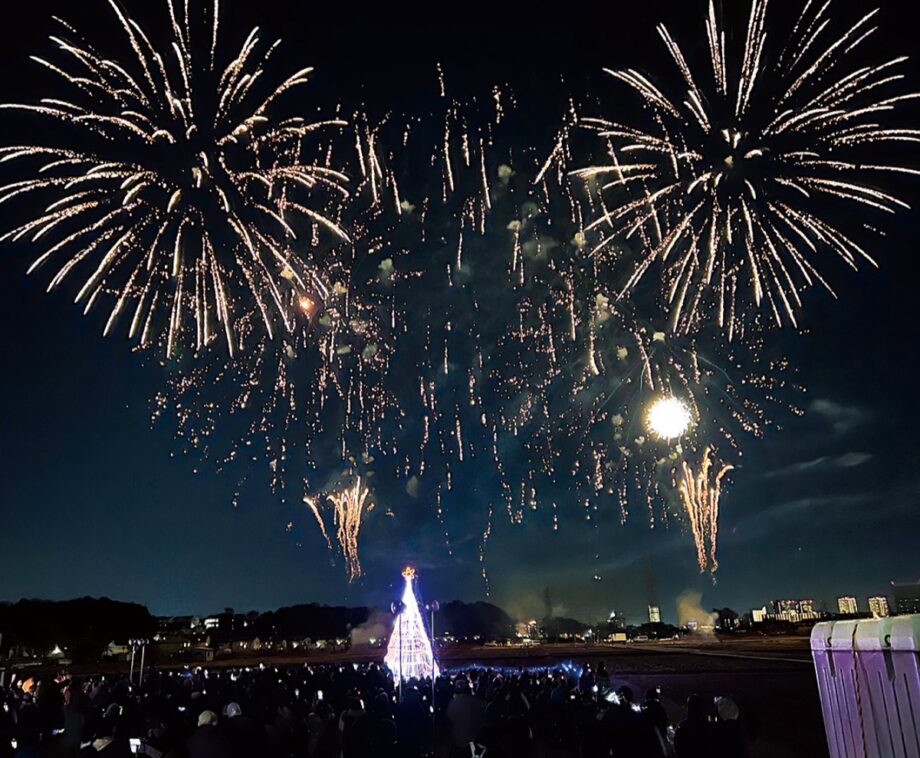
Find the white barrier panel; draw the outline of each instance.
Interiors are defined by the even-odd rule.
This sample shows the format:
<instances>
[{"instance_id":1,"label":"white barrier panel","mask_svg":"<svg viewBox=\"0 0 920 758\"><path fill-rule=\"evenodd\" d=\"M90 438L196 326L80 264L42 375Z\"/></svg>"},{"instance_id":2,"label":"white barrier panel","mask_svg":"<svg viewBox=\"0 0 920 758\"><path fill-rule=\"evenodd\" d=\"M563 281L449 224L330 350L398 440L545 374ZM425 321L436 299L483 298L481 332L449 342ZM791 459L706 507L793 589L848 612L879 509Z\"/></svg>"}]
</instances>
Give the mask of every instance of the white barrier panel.
<instances>
[{"instance_id":1,"label":"white barrier panel","mask_svg":"<svg viewBox=\"0 0 920 758\"><path fill-rule=\"evenodd\" d=\"M894 688L899 720L904 738L904 755L910 758L920 758L920 615L911 615L892 618L891 636L892 660L894 680Z\"/></svg>"},{"instance_id":2,"label":"white barrier panel","mask_svg":"<svg viewBox=\"0 0 920 758\"><path fill-rule=\"evenodd\" d=\"M920 615L884 619L817 623L812 632L811 642L828 744L831 758L920 758Z\"/></svg>"}]
</instances>

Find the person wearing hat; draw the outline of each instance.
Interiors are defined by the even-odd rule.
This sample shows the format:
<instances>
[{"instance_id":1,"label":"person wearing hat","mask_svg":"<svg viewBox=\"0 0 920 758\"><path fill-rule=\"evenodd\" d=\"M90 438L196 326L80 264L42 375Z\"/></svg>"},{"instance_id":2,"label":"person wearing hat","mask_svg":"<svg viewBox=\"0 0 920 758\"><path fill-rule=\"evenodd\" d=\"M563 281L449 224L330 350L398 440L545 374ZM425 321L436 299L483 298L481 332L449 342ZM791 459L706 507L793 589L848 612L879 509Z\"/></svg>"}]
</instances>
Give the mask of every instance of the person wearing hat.
<instances>
[{"instance_id":1,"label":"person wearing hat","mask_svg":"<svg viewBox=\"0 0 920 758\"><path fill-rule=\"evenodd\" d=\"M737 703L726 697L718 697L714 700L717 719L714 725L714 735L715 749L713 753L714 758L745 758L747 751L743 727L739 719L740 713Z\"/></svg>"},{"instance_id":2,"label":"person wearing hat","mask_svg":"<svg viewBox=\"0 0 920 758\"><path fill-rule=\"evenodd\" d=\"M219 726L225 737L232 758L244 758L263 755L267 752L266 737L265 729L253 718L243 714L241 706L235 702L231 702L223 707L223 717Z\"/></svg>"},{"instance_id":3,"label":"person wearing hat","mask_svg":"<svg viewBox=\"0 0 920 758\"><path fill-rule=\"evenodd\" d=\"M224 734L218 728L218 715L210 710L204 710L199 715L196 729L188 740L187 749L189 758L231 758Z\"/></svg>"},{"instance_id":4,"label":"person wearing hat","mask_svg":"<svg viewBox=\"0 0 920 758\"><path fill-rule=\"evenodd\" d=\"M711 758L714 739L714 726L711 720L712 710L712 702L697 694L693 694L688 697L687 704L687 718L678 725L675 737L675 752L678 758Z\"/></svg>"},{"instance_id":5,"label":"person wearing hat","mask_svg":"<svg viewBox=\"0 0 920 758\"><path fill-rule=\"evenodd\" d=\"M470 692L469 682L464 677L459 677L454 683L455 694L448 705L446 713L447 719L450 725L455 747L457 754L474 741L485 720L485 706L481 700Z\"/></svg>"}]
</instances>

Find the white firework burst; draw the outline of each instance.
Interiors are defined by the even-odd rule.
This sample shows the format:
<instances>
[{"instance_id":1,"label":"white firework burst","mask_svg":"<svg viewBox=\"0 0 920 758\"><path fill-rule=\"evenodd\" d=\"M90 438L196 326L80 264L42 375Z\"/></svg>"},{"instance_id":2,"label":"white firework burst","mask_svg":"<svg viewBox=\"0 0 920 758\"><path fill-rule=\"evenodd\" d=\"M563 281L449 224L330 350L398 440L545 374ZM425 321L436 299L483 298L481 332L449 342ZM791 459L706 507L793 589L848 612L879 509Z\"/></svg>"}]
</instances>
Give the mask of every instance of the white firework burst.
<instances>
[{"instance_id":1,"label":"white firework burst","mask_svg":"<svg viewBox=\"0 0 920 758\"><path fill-rule=\"evenodd\" d=\"M173 39L160 51L140 26L109 0L132 53L124 62L96 50L63 21L63 35L51 37L59 52L55 59L32 58L67 84L68 93L33 104L5 104L0 107L44 118L40 142L0 147L0 160L28 166L29 175L0 187L0 204L19 202L27 219L1 238L46 245L28 270L56 265L48 290L73 278L80 279L76 299L88 309L104 298L112 303L104 331L108 334L123 311L130 316L129 336L146 346L164 334L168 356L187 327L197 349L223 332L231 354L235 346L234 322L244 314L259 313L270 335L275 323L292 330L300 296L323 297L322 284L308 252L320 229L345 240L346 235L327 208L347 194L347 177L323 161L303 160L303 141L341 120L314 121L279 114L279 98L307 82L312 69L301 69L279 83L270 84L267 64L280 42L264 47L255 28L229 63L218 65L219 9L217 0L203 22L208 44L195 39L187 1L182 9L167 1Z\"/></svg>"},{"instance_id":2,"label":"white firework burst","mask_svg":"<svg viewBox=\"0 0 920 758\"><path fill-rule=\"evenodd\" d=\"M657 29L678 71L681 83L673 92L635 69L605 71L638 92L646 106L641 118L625 123L589 117L581 122L606 140L608 161L574 172L598 185L604 206L589 228L599 235L593 253L623 254L624 239L636 239L642 250L618 291L626 296L652 271L658 271L673 330L689 332L711 318L733 334L738 316L765 307L777 325L795 325L803 291L817 283L833 291L822 271L822 256L830 252L855 269L860 262L876 263L859 236L869 223L854 224L854 215L889 214L908 205L884 187L883 176L920 173L890 158L879 158L875 149L920 142L920 130L886 125L896 109L919 94L903 90L905 56L864 63L864 47L876 31L874 10L835 34L830 2L806 2L784 45L773 46L766 29L767 0L752 0L743 49L734 60L726 43L725 26L711 0L706 25L710 61L705 70L695 71L664 24Z\"/></svg>"}]
</instances>

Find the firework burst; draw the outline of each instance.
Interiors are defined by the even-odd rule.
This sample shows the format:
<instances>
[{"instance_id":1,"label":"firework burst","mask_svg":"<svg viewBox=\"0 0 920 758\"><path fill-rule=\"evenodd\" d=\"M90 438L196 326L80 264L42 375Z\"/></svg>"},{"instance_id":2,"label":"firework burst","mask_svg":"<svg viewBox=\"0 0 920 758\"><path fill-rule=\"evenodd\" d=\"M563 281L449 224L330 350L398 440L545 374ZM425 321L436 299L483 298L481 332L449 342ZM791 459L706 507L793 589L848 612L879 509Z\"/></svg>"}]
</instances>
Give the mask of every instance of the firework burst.
<instances>
[{"instance_id":1,"label":"firework burst","mask_svg":"<svg viewBox=\"0 0 920 758\"><path fill-rule=\"evenodd\" d=\"M210 355L206 359L165 361L166 387L152 399L152 422L174 422L182 453L194 453L239 483L234 505L245 482L259 480L258 469L267 470L270 490L284 504L291 490L310 508L330 549L333 525L350 581L360 576L357 539L362 515L368 511L355 493L354 508L346 500L354 490L343 486L342 470L361 471L362 488L373 478L374 453L392 450L394 442L386 435L399 411L388 381L396 327L402 325L402 314L395 312L392 295L392 260L386 256L404 213L395 174L386 167L387 156L380 150L381 123L370 124L364 114L356 114L349 129L348 152L340 155L350 175L357 177L348 203L338 209L351 234L348 243L320 239L313 249L314 259L323 261L322 274L316 273L314 289L299 292L289 303L294 327L273 340L261 329L258 311L242 316L236 340L248 348L233 356ZM331 507L334 524L328 528L324 520Z\"/></svg>"},{"instance_id":2,"label":"firework burst","mask_svg":"<svg viewBox=\"0 0 920 758\"><path fill-rule=\"evenodd\" d=\"M303 160L304 142L343 122L279 116L279 99L308 82L311 69L302 69L272 86L266 66L279 43L264 47L255 29L227 65L219 64L219 7L216 1L202 24L207 44L197 37L187 4L177 9L173 0L166 0L173 34L169 46L159 51L141 27L109 0L132 54L122 62L96 50L63 21L63 34L51 38L59 53L54 59L32 58L66 84L68 93L33 104L7 104L0 107L37 116L55 125L42 131L49 141L0 148L0 161L27 164L32 175L0 187L0 203L41 204L42 210L3 236L6 241L28 240L45 246L28 271L55 265L48 290L77 278L76 300L88 310L101 299L113 301L103 331L109 334L122 312L129 318L128 335L146 346L165 334L167 356L172 354L185 330L198 350L223 333L230 352L234 351L236 322L248 313L256 311L270 336L278 323L286 330L295 328L298 298L322 299L327 295L308 250L320 232L345 240L346 234L326 209L347 194L345 175L323 162Z\"/></svg>"},{"instance_id":3,"label":"firework burst","mask_svg":"<svg viewBox=\"0 0 920 758\"><path fill-rule=\"evenodd\" d=\"M554 486L558 473L567 472L588 516L612 496L619 509L621 523L626 521L634 504L644 502L649 526L667 525L681 516L669 506L682 458L716 443L736 459L742 457L743 436L759 437L784 416L802 413L795 403L801 390L785 357L773 358L766 346L749 331L744 340L727 343L716 328L693 336L673 334L603 295L602 271L597 278L585 278L575 287L585 295L574 310L574 339L562 338L573 316L562 310L554 316L547 308L537 311L514 337L522 340L531 368L531 398L511 434L525 438L521 448L530 451L529 468L542 471Z\"/></svg>"},{"instance_id":4,"label":"firework burst","mask_svg":"<svg viewBox=\"0 0 920 758\"><path fill-rule=\"evenodd\" d=\"M326 300L303 299L296 304L305 318L299 330L228 361L173 372L170 388L157 399L153 415L175 410L183 442L227 470L268 464L273 488L284 500L286 487L301 487L330 547L334 544L322 493L339 492L342 470L361 471L381 503L416 500L431 503L448 553L454 548L448 523L484 518L479 557L486 582L486 554L496 515L519 525L535 510L550 510L554 530L568 517L597 527L607 516L624 523L637 502L650 527L667 526L687 520L675 494L682 460L713 443L738 458L741 431L758 435L772 422L767 412L785 404L788 365L765 360L753 325L730 344L716 327L693 335L675 334L631 303L617 300L608 283L618 262L601 257L585 258L585 220L597 203L565 170L567 145L563 139L547 163L533 149L520 154L505 143L505 119L514 119L511 97L502 108L442 101L443 109L429 117L370 125L363 115L353 119L356 149L351 174L361 177L345 218L353 240L328 268ZM648 430L648 407L662 396L677 399L691 422L679 439L659 439ZM455 483L476 480L476 498ZM511 146L520 138L511 120ZM218 443L230 441L230 452L218 451ZM426 170L415 173L419 157Z\"/></svg>"},{"instance_id":5,"label":"firework burst","mask_svg":"<svg viewBox=\"0 0 920 758\"><path fill-rule=\"evenodd\" d=\"M882 186L881 178L918 171L878 157L879 149L905 142L920 143L920 130L886 125L898 107L919 95L903 91L905 57L893 57L866 65L861 56L875 30L876 10L836 32L830 3L806 3L783 47L770 46L777 35L766 33L767 0L752 0L744 47L733 56L726 43L727 30L711 0L706 25L710 61L704 70L694 70L663 23L657 29L679 73L681 88L672 91L635 69L605 70L641 96L648 124L587 118L581 124L597 132L607 144L606 162L574 172L601 189L603 208L587 229L599 235L592 252L622 256L633 238L641 250L619 289L620 296L633 291L650 272L659 270L672 329L688 333L712 318L734 335L737 317L764 306L777 325L796 324L803 290L817 284L832 290L822 270L821 254L831 253L853 269L861 262L876 263L857 235L850 228L853 215L890 214L908 205Z\"/></svg>"}]
</instances>

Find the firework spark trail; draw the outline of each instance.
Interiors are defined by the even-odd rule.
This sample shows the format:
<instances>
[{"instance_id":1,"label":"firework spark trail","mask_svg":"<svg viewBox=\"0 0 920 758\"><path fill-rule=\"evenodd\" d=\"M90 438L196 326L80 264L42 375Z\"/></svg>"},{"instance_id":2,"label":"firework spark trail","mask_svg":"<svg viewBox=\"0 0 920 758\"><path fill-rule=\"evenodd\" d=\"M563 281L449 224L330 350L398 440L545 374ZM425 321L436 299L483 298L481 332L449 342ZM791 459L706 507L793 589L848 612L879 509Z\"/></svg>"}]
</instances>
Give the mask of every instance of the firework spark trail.
<instances>
[{"instance_id":1,"label":"firework spark trail","mask_svg":"<svg viewBox=\"0 0 920 758\"><path fill-rule=\"evenodd\" d=\"M309 495L304 495L303 500L304 504L308 507L316 521L329 550L332 551L332 544L320 509L320 505L317 501L316 497Z\"/></svg>"},{"instance_id":2,"label":"firework spark trail","mask_svg":"<svg viewBox=\"0 0 920 758\"><path fill-rule=\"evenodd\" d=\"M767 0L753 0L742 55L732 57L725 47L726 31L711 0L706 25L711 72L694 72L664 24L657 29L680 75L685 90L673 97L635 69L604 70L639 94L651 116L651 127L587 117L580 123L604 139L613 162L575 170L575 174L622 200L610 202L587 228L598 237L590 253L621 255L620 247L637 233L643 241L641 252L618 294L625 297L653 270L659 270L672 329L689 333L711 318L734 336L738 319L763 306L777 325L797 323L802 291L817 284L834 293L818 266L821 252L829 250L854 270L862 260L876 265L872 255L836 217L853 218L852 205L869 212L892 213L908 205L877 183L886 174L917 175L919 170L874 159L869 149L904 142L920 143L920 130L885 125L897 107L920 96L902 89L905 56L869 65L860 64L854 55L877 30L869 24L877 11L870 12L842 33L834 33L827 4L806 3L783 50L775 57L767 44Z\"/></svg>"},{"instance_id":3,"label":"firework spark trail","mask_svg":"<svg viewBox=\"0 0 920 758\"><path fill-rule=\"evenodd\" d=\"M526 465L553 478L552 472L565 467L573 473L571 484L594 504L611 494L620 507L622 521L628 517L630 501L645 499L650 527L669 520L667 509L658 510L659 484L668 484L681 452L720 439L740 455L738 436L743 432L758 437L773 423L772 412L801 413L792 404L797 390L784 361L761 358L761 345L751 336L727 348L714 334L694 337L665 333L631 312L615 306L599 292L592 310L576 315L576 340L568 344L548 341L553 329L544 316L520 334L532 373L530 391L540 393L539 415L523 409L517 425L528 428L527 447L535 453ZM647 434L647 414L661 398L676 398L692 425L670 440ZM583 281L578 288L589 293L594 285Z\"/></svg>"},{"instance_id":4,"label":"firework spark trail","mask_svg":"<svg viewBox=\"0 0 920 758\"><path fill-rule=\"evenodd\" d=\"M491 502L488 507L486 525L482 533L479 545L479 560L481 568L480 572L484 587L486 597L491 597L491 588L489 576L486 564L486 555L488 543L492 533L493 509Z\"/></svg>"},{"instance_id":5,"label":"firework spark trail","mask_svg":"<svg viewBox=\"0 0 920 758\"><path fill-rule=\"evenodd\" d=\"M223 70L216 67L220 9L215 1L207 33L210 57L199 62L194 53L188 5L178 11L168 0L173 40L161 53L140 26L109 0L134 56L121 62L96 51L65 23L63 37L52 36L61 61L31 58L67 85L70 99L44 98L37 104L2 104L0 109L24 112L53 123L46 135L67 135L67 142L14 145L0 148L0 162L27 164L30 176L0 186L0 203L44 202L44 211L23 210L29 219L0 237L2 241L46 242L29 271L58 262L48 290L73 277L81 280L76 299L89 309L105 295L115 300L103 330L108 335L121 313L133 311L127 333L146 347L159 336L158 322L166 320L166 353L171 356L187 327L198 350L222 333L231 353L235 350L236 322L252 309L258 311L270 336L277 321L288 332L297 324L290 305L298 293L316 294L314 265L301 249L318 230L345 241L348 236L326 209L347 196L347 176L324 162L301 159L301 142L345 123L337 119L314 121L278 115L277 100L308 82L312 69L301 69L274 86L265 86L266 64L279 42L261 51L256 28Z\"/></svg>"},{"instance_id":6,"label":"firework spark trail","mask_svg":"<svg viewBox=\"0 0 920 758\"><path fill-rule=\"evenodd\" d=\"M569 184L570 145L566 139L556 139L549 157L536 163L540 202L539 222L525 220L513 227L515 249L536 240L547 259L530 264L517 326L502 343L519 345L520 355L502 357L528 375L526 386L535 399L520 407L513 423L513 435L525 437L524 448L532 453L523 464L531 476L540 471L542 487L558 485L557 471L569 470L568 486L574 486L587 518L608 499L619 505L621 523L627 519L631 503L646 501L649 526L668 525L672 515L664 495L673 487L682 451L697 449L720 439L739 457L741 432L757 437L776 422L773 412L800 414L793 397L802 390L791 380L790 367L784 359L768 359L763 337L765 332L756 319L729 344L719 330L711 327L692 335L674 334L634 303L615 299L609 284L620 262L605 257L577 255L585 243L583 219L589 217L597 197ZM648 435L646 416L654 401L672 396L688 409L693 427L672 441ZM511 402L520 390L512 378L507 384Z\"/></svg>"},{"instance_id":7,"label":"firework spark trail","mask_svg":"<svg viewBox=\"0 0 920 758\"><path fill-rule=\"evenodd\" d=\"M786 406L787 366L760 360L759 330L752 326L729 348L717 332L691 336L670 334L623 303L612 303L606 284L612 262L577 256L585 242L584 222L594 197L582 194L563 168L570 159L567 140L557 139L548 159L537 160L517 182L512 161L505 165L500 152L488 163L499 164L499 181L493 181L486 231L464 237L464 262L476 276L448 277L445 290L433 285L430 311L412 299L413 309L427 330L418 371L429 379L418 382L425 418L425 433L415 468L419 476L445 470L425 448L454 456L457 471L465 459L490 459L509 521L519 525L563 479L574 488L587 520L608 502L619 504L622 521L629 511L628 500L645 497L650 526L667 525L670 515L658 487L675 479L683 443L691 449L721 438L737 453L739 431L759 435L772 423L761 404ZM647 436L643 420L648 404L662 393L679 395L688 405L697 428L678 444L659 444ZM457 159L452 183L459 215L452 222L464 226L463 167L477 162ZM431 215L432 239L451 239L451 233L441 231ZM437 490L439 519L451 487ZM439 323L444 327L443 343L433 337ZM453 364L472 365L467 371L457 371ZM462 144L450 152L462 155ZM494 256L504 246L505 257Z\"/></svg>"},{"instance_id":8,"label":"firework spark trail","mask_svg":"<svg viewBox=\"0 0 920 758\"><path fill-rule=\"evenodd\" d=\"M333 505L334 521L337 531L337 539L346 563L349 581L353 581L362 575L362 568L360 563L358 539L365 511L373 510L373 503L368 506L369 490L359 475L353 485L340 491L327 494L325 499Z\"/></svg>"},{"instance_id":9,"label":"firework spark trail","mask_svg":"<svg viewBox=\"0 0 920 758\"><path fill-rule=\"evenodd\" d=\"M772 422L763 406L784 405L786 367L761 361L758 330L749 327L729 346L717 328L695 335L674 334L630 303L617 301L608 284L616 260L580 255L587 243L585 225L600 203L569 175L570 142L556 140L549 160L518 148L494 128L499 118L444 97L439 115L371 125L361 113L354 118L354 162L347 171L360 179L343 219L352 239L331 262L322 280L326 297L302 300L299 330L240 355L222 379L202 370L192 383L180 372L173 396L167 399L187 423L182 437L227 466L268 462L274 490L284 499L286 476L302 481L313 519L323 522L318 492L332 492L343 468L374 477L377 497L408 496L433 505L433 517L448 554L454 549L450 523L479 517L454 482L474 474L490 506L479 547L483 582L488 587L486 552L496 512L518 526L543 505L551 507L554 530L566 516L597 525L609 514L624 523L637 503L645 506L649 527L668 526L676 515L663 495L676 484L682 455L718 440L737 455L741 431L757 435ZM651 401L667 395L680 398L692 414L692 429L671 442L650 437L644 420ZM229 456L217 454L214 428L237 440ZM502 121L517 139L511 97L503 104ZM419 156L432 170L414 181L408 169ZM553 499L561 485L574 491L570 507ZM253 314L243 334L249 340L260 316ZM319 527L329 545L332 528Z\"/></svg>"},{"instance_id":10,"label":"firework spark trail","mask_svg":"<svg viewBox=\"0 0 920 758\"><path fill-rule=\"evenodd\" d=\"M396 178L380 148L382 124L372 124L359 112L352 128L354 152L341 156L356 180L349 204L343 206L341 216L350 233L349 243L315 242L316 253L324 262L322 274L316 273L313 287L293 301L299 319L291 333L271 340L258 328L259 314L251 311L240 319L239 341L251 347L229 358L215 356L192 363L166 362L167 386L153 401L153 422L172 410L175 418L178 440L186 452L195 451L222 471L241 468L246 479L252 465L268 467L270 489L284 504L289 479L299 478L303 497L328 547L332 550L331 530L324 521L324 494L335 490L342 467L371 476L375 452L394 451L393 425L386 418L400 415L387 384L393 336L405 315L396 312L390 291L391 259L377 256L412 205L400 201ZM343 511L337 519L337 535L352 581L360 575L356 540L349 537L356 523Z\"/></svg>"},{"instance_id":11,"label":"firework spark trail","mask_svg":"<svg viewBox=\"0 0 920 758\"><path fill-rule=\"evenodd\" d=\"M719 567L716 556L718 527L719 507L722 490L722 481L726 474L734 468L731 464L717 462L714 458L715 454L713 447L707 447L704 452L698 473L694 474L690 465L684 460L681 464L681 478L677 489L687 514L696 547L698 564L701 572L708 570L713 575Z\"/></svg>"}]
</instances>

